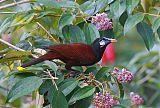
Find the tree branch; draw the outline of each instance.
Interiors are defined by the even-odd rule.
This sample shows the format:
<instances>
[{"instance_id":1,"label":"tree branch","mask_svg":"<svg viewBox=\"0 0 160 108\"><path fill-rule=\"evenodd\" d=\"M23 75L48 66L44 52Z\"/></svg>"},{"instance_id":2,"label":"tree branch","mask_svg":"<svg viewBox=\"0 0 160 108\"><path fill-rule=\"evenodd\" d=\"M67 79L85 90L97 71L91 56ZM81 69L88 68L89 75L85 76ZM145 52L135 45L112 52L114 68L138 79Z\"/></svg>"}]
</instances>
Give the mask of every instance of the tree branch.
<instances>
[{"instance_id":1,"label":"tree branch","mask_svg":"<svg viewBox=\"0 0 160 108\"><path fill-rule=\"evenodd\" d=\"M3 6L0 6L0 10L3 9L15 6L16 5L25 3L34 2L33 0L22 0L24 1L20 1L15 3L8 4Z\"/></svg>"},{"instance_id":2,"label":"tree branch","mask_svg":"<svg viewBox=\"0 0 160 108\"><path fill-rule=\"evenodd\" d=\"M42 25L38 22L35 23L42 28L48 35L54 42L57 42L57 40L53 38L53 36L45 29L46 28L42 26L44 25Z\"/></svg>"},{"instance_id":3,"label":"tree branch","mask_svg":"<svg viewBox=\"0 0 160 108\"><path fill-rule=\"evenodd\" d=\"M7 0L1 0L0 3L2 3L6 1Z\"/></svg>"},{"instance_id":4,"label":"tree branch","mask_svg":"<svg viewBox=\"0 0 160 108\"><path fill-rule=\"evenodd\" d=\"M0 39L0 42L16 50L21 51L26 51L22 49L15 46L4 40Z\"/></svg>"}]
</instances>

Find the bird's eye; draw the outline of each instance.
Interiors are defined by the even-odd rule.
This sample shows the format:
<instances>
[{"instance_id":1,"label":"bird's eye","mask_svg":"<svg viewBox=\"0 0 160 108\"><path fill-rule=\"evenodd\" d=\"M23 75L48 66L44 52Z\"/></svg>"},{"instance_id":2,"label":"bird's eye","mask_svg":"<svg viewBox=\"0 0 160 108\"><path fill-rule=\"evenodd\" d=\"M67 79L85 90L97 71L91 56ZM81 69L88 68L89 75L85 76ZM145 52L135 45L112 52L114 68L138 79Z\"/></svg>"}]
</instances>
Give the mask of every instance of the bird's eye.
<instances>
[{"instance_id":1,"label":"bird's eye","mask_svg":"<svg viewBox=\"0 0 160 108\"><path fill-rule=\"evenodd\" d=\"M103 40L102 39L99 43L102 48L105 44L105 41Z\"/></svg>"}]
</instances>

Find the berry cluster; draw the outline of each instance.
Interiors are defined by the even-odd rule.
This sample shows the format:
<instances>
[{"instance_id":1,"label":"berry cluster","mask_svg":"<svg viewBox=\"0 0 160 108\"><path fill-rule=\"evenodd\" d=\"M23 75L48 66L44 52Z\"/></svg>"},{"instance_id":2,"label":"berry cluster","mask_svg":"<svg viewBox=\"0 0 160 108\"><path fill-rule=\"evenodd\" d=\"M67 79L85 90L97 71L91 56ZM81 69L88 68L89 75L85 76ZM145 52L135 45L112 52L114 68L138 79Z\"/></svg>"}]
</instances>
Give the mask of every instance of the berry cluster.
<instances>
[{"instance_id":1,"label":"berry cluster","mask_svg":"<svg viewBox=\"0 0 160 108\"><path fill-rule=\"evenodd\" d=\"M133 92L130 92L129 96L131 100L131 104L137 106L138 106L143 103L143 101L142 97L141 97L137 94Z\"/></svg>"},{"instance_id":2,"label":"berry cluster","mask_svg":"<svg viewBox=\"0 0 160 108\"><path fill-rule=\"evenodd\" d=\"M97 29L102 31L105 30L113 28L112 27L112 23L110 19L108 17L107 19L107 14L103 12L104 13L96 14L96 16L92 16L92 21L91 22L95 25Z\"/></svg>"},{"instance_id":3,"label":"berry cluster","mask_svg":"<svg viewBox=\"0 0 160 108\"><path fill-rule=\"evenodd\" d=\"M107 92L108 93L103 94L99 92L98 94L97 92L93 98L93 102L92 100L94 108L110 108L114 105L118 103L117 99L115 99L113 95L109 95L111 94Z\"/></svg>"},{"instance_id":4,"label":"berry cluster","mask_svg":"<svg viewBox=\"0 0 160 108\"><path fill-rule=\"evenodd\" d=\"M122 83L126 82L127 83L132 81L133 77L133 73L129 71L124 68L121 70L117 69L119 68L114 68L113 72L110 72L115 76L116 76L119 82Z\"/></svg>"}]
</instances>

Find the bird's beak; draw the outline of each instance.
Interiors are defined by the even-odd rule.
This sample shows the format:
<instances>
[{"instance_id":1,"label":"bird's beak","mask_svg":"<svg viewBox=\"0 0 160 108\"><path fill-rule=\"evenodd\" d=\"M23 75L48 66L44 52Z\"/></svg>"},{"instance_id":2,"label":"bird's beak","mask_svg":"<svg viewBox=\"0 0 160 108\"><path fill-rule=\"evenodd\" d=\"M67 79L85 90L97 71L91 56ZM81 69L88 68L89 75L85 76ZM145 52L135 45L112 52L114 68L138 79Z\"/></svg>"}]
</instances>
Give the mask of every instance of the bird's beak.
<instances>
[{"instance_id":1,"label":"bird's beak","mask_svg":"<svg viewBox=\"0 0 160 108\"><path fill-rule=\"evenodd\" d=\"M117 40L115 39L108 39L112 42L117 42Z\"/></svg>"}]
</instances>

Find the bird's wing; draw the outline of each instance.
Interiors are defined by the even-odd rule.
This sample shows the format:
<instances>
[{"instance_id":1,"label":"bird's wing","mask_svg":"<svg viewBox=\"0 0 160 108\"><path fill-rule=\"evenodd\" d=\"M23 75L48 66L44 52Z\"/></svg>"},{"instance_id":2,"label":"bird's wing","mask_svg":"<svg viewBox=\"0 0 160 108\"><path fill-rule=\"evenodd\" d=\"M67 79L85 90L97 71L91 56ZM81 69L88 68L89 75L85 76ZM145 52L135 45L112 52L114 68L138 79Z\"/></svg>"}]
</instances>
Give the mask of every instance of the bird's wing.
<instances>
[{"instance_id":1,"label":"bird's wing","mask_svg":"<svg viewBox=\"0 0 160 108\"><path fill-rule=\"evenodd\" d=\"M70 44L64 44L52 45L48 46L48 50L49 49L57 53L58 53L68 59L79 61L83 62L86 61L84 62L89 61L94 61L96 59L92 48L91 46L83 43L72 43Z\"/></svg>"}]
</instances>

